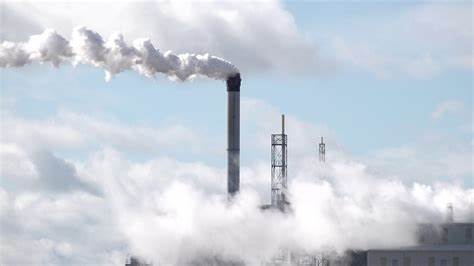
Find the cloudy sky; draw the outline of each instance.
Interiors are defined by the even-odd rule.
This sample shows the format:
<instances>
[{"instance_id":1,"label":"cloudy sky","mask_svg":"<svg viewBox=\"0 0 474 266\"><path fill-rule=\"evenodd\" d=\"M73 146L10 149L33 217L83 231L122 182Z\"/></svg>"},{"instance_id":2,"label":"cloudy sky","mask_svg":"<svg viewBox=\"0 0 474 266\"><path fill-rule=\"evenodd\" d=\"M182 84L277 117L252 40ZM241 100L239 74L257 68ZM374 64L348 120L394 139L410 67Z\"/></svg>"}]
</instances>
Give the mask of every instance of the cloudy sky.
<instances>
[{"instance_id":1,"label":"cloudy sky","mask_svg":"<svg viewBox=\"0 0 474 266\"><path fill-rule=\"evenodd\" d=\"M21 68L0 68L1 100L0 261L1 265L71 263L121 264L128 253L139 254L155 262L183 264L181 253L190 258L209 253L231 258L247 257L250 263L268 258L282 243L309 250L328 246L336 249L373 247L390 241L381 242L364 229L368 223L386 228L386 238L397 244L410 242L410 234L400 233L400 226L410 224L407 220L430 221L442 218L446 203L453 202L458 219L472 219L473 179L473 22L471 2L355 1L240 1L91 2L57 1L48 2L1 1L0 35L1 41L26 42L30 36L51 27L68 39L76 26L87 26L106 38L120 31L128 44L138 38L148 38L163 52L210 54L224 58L237 66L242 74L241 138L242 190L246 196L230 210L220 203L225 194L226 94L224 81L200 77L184 82L171 80L162 74L151 79L130 71L118 74L106 83L104 70L90 66L64 64L57 68L47 64L34 63ZM270 134L279 131L279 115L286 114L289 139L289 180L295 204L295 216L290 219L274 218L268 227L268 217L255 211L253 206L270 201ZM326 139L328 163L324 166L317 164L317 142L322 135ZM282 229L295 231L291 236L275 238L274 232ZM341 233L349 229L362 233L341 238ZM236 232L208 239L223 230ZM342 221L342 217L353 217L350 223ZM329 210L342 210L337 215Z\"/></svg>"}]
</instances>

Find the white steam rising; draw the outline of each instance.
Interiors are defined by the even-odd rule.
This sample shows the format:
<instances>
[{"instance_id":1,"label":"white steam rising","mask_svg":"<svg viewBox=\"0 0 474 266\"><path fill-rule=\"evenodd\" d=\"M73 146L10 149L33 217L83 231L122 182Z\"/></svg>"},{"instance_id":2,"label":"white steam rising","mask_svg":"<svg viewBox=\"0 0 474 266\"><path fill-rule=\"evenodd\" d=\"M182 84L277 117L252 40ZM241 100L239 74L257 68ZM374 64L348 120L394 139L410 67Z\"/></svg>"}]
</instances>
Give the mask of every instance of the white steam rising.
<instances>
[{"instance_id":1,"label":"white steam rising","mask_svg":"<svg viewBox=\"0 0 474 266\"><path fill-rule=\"evenodd\" d=\"M114 210L119 229L128 241L131 252L160 265L192 265L203 260L216 257L226 261L241 261L246 265L258 265L269 260L283 249L299 252L336 252L341 255L345 250L403 246L416 244L417 223L442 222L444 218L446 203L451 201L456 207L457 220L469 220L472 213L471 201L474 191L447 184L429 186L417 183L406 185L398 181L375 177L367 172L365 166L357 163L335 163L328 166L325 173L332 178L321 179L305 176L296 176L290 185L292 213L285 215L276 211L261 211L258 206L266 201L251 187L245 187L231 206L227 202L225 196L208 192L199 183L194 185L189 176L196 175L194 167L185 171L183 165L179 166L181 173L169 177L160 161L129 165L118 153L108 151L87 167L85 175L100 176L105 193ZM243 176L243 180L253 180L257 178L252 174Z\"/></svg>"},{"instance_id":2,"label":"white steam rising","mask_svg":"<svg viewBox=\"0 0 474 266\"><path fill-rule=\"evenodd\" d=\"M163 53L153 45L149 39L136 39L132 45L128 45L121 34L114 34L105 42L100 34L84 27L74 29L70 42L54 30L48 29L38 35L32 35L26 43L16 43L5 41L0 45L0 68L22 67L35 62L44 63L50 63L57 68L61 63L86 64L105 69L106 75L106 81L110 80L112 76L126 70L133 70L148 77L153 77L158 73L162 73L174 79L185 80L196 75L200 75L223 80L239 71L233 64L221 58L207 54L202 55L190 54L175 54L170 51Z\"/></svg>"}]
</instances>

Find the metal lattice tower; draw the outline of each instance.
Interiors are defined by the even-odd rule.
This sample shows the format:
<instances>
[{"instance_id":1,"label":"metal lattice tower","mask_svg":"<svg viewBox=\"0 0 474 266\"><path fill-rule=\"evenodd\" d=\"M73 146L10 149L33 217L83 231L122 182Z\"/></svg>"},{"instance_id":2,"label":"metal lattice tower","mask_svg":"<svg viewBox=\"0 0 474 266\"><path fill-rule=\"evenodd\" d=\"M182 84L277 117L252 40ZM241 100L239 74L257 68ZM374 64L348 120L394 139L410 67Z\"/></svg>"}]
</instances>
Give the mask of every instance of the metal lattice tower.
<instances>
[{"instance_id":1,"label":"metal lattice tower","mask_svg":"<svg viewBox=\"0 0 474 266\"><path fill-rule=\"evenodd\" d=\"M325 144L323 140L323 137L321 137L321 142L319 144L319 161L321 162L325 162L325 153L326 149L325 148Z\"/></svg>"},{"instance_id":2,"label":"metal lattice tower","mask_svg":"<svg viewBox=\"0 0 474 266\"><path fill-rule=\"evenodd\" d=\"M286 192L287 194L287 135L285 134L284 115L282 115L282 134L272 134L271 137L271 203L272 207L276 207L282 210L284 210L287 203Z\"/></svg>"}]
</instances>

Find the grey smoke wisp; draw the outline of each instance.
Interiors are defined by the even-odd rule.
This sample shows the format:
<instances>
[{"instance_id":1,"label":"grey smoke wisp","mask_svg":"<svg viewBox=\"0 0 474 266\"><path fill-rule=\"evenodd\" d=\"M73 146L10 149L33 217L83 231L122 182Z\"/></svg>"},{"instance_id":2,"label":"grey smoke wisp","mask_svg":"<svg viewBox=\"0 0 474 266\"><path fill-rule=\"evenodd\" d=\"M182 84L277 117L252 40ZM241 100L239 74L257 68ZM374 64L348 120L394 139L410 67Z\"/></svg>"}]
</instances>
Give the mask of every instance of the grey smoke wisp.
<instances>
[{"instance_id":1,"label":"grey smoke wisp","mask_svg":"<svg viewBox=\"0 0 474 266\"><path fill-rule=\"evenodd\" d=\"M147 77L153 78L157 73L162 73L173 79L186 80L197 75L206 76L210 78L224 80L229 76L239 72L233 64L221 58L207 54L175 54L170 51L162 52L148 39L136 39L132 45L127 44L121 34L113 34L107 41L98 33L85 27L74 28L70 41L50 28L40 34L31 36L27 42L14 43L7 41L2 42L0 46L0 67L5 68L21 67L33 63L50 63L56 67L64 63L81 64L86 64L101 68L105 70L107 82L116 74L128 70L133 70Z\"/></svg>"}]
</instances>

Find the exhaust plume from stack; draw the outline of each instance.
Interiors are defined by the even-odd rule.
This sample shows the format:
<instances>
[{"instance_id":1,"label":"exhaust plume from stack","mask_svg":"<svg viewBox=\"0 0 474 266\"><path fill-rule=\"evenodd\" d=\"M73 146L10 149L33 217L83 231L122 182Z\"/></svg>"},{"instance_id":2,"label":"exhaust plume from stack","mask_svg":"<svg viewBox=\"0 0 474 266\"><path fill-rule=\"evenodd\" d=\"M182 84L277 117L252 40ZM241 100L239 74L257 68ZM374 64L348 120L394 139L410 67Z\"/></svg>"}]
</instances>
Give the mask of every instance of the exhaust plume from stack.
<instances>
[{"instance_id":1,"label":"exhaust plume from stack","mask_svg":"<svg viewBox=\"0 0 474 266\"><path fill-rule=\"evenodd\" d=\"M227 84L228 99L228 193L231 197L238 192L240 187L239 169L240 137L240 88L241 80L239 71L233 64L221 58L207 54L202 55L188 54L174 54L170 51L163 53L153 45L149 39L139 39L134 41L132 46L128 45L121 34L114 34L105 42L100 34L85 27L78 27L73 31L71 40L69 41L54 30L48 29L40 34L31 36L27 42L21 43L16 43L5 41L0 44L0 67L5 68L21 67L35 62L42 63L49 63L58 68L62 63L87 64L104 69L106 74L105 79L108 81L116 74L126 70L134 70L140 74L152 78L158 73L162 73L173 79L184 81L197 75L206 76L213 79L226 80Z\"/></svg>"},{"instance_id":2,"label":"exhaust plume from stack","mask_svg":"<svg viewBox=\"0 0 474 266\"><path fill-rule=\"evenodd\" d=\"M43 33L31 36L27 42L16 43L5 41L0 44L0 67L7 68L22 67L35 62L42 63L50 63L57 68L61 63L86 64L104 69L106 73L106 81L110 80L114 75L126 70L133 70L144 76L152 78L158 73L162 73L173 79L184 81L197 75L207 76L214 79L225 80L239 72L233 64L221 58L207 54L199 55L186 53L182 54L175 54L169 51L163 53L153 45L149 39L136 39L132 45L128 45L121 34L114 34L106 42L100 34L85 27L77 27L72 34L72 38L68 40L52 29L47 29Z\"/></svg>"}]
</instances>

